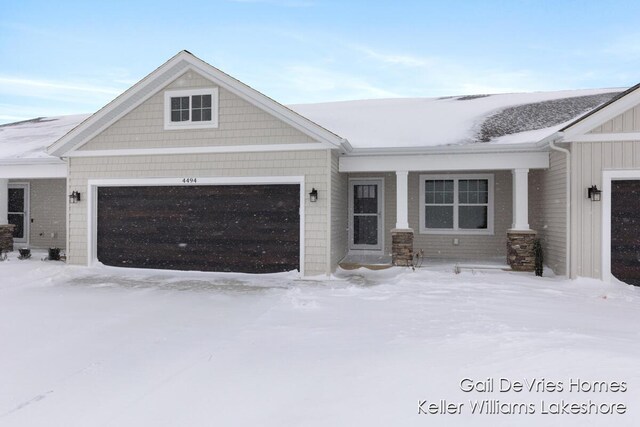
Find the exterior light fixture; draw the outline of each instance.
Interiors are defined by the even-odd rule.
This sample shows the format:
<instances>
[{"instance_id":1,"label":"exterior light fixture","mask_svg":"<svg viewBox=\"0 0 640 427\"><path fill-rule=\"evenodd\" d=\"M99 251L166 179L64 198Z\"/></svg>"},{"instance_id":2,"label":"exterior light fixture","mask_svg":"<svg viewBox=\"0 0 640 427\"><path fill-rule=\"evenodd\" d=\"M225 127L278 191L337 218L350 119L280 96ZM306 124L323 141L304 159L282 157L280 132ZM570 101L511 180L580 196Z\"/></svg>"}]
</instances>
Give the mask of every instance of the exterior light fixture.
<instances>
[{"instance_id":1,"label":"exterior light fixture","mask_svg":"<svg viewBox=\"0 0 640 427\"><path fill-rule=\"evenodd\" d=\"M601 195L602 191L598 189L596 185L594 185L588 188L588 198L590 198L592 202L597 202L601 201Z\"/></svg>"},{"instance_id":2,"label":"exterior light fixture","mask_svg":"<svg viewBox=\"0 0 640 427\"><path fill-rule=\"evenodd\" d=\"M73 191L69 196L69 201L72 205L81 201L81 196L80 192L77 191Z\"/></svg>"},{"instance_id":3,"label":"exterior light fixture","mask_svg":"<svg viewBox=\"0 0 640 427\"><path fill-rule=\"evenodd\" d=\"M310 202L316 202L318 198L318 193L316 189L314 187L310 193L309 192Z\"/></svg>"}]
</instances>

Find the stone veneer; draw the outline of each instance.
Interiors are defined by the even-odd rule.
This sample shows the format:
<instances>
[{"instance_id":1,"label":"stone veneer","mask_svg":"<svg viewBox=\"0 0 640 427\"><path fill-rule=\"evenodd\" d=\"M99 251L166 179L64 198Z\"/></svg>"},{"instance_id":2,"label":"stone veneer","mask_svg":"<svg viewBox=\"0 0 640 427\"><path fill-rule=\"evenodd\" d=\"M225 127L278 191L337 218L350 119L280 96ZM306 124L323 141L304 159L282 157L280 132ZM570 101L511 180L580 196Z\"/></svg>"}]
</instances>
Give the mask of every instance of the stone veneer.
<instances>
[{"instance_id":1,"label":"stone veneer","mask_svg":"<svg viewBox=\"0 0 640 427\"><path fill-rule=\"evenodd\" d=\"M0 253L6 251L13 251L13 231L16 225L10 224L0 225Z\"/></svg>"},{"instance_id":2,"label":"stone veneer","mask_svg":"<svg viewBox=\"0 0 640 427\"><path fill-rule=\"evenodd\" d=\"M412 229L391 229L392 239L392 262L394 266L413 266L413 246L414 234Z\"/></svg>"},{"instance_id":3,"label":"stone veneer","mask_svg":"<svg viewBox=\"0 0 640 427\"><path fill-rule=\"evenodd\" d=\"M507 233L507 263L511 266L512 270L519 271L535 271L535 264L534 243L537 235L536 231L530 230L509 230Z\"/></svg>"}]
</instances>

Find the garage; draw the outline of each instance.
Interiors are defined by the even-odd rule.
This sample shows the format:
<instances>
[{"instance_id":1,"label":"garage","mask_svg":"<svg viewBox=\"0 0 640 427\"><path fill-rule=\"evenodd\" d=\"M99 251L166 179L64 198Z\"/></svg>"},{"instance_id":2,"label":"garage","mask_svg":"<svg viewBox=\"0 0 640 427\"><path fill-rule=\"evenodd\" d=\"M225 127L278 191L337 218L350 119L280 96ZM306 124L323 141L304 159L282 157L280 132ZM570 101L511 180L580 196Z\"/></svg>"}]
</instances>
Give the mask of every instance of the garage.
<instances>
[{"instance_id":1,"label":"garage","mask_svg":"<svg viewBox=\"0 0 640 427\"><path fill-rule=\"evenodd\" d=\"M300 269L300 184L274 184L267 185L121 186L101 186L97 188L97 236L96 253L98 261L110 266L182 270L258 273L273 273Z\"/></svg>"},{"instance_id":2,"label":"garage","mask_svg":"<svg viewBox=\"0 0 640 427\"><path fill-rule=\"evenodd\" d=\"M612 180L611 185L611 273L618 279L631 285L640 286L640 180Z\"/></svg>"}]
</instances>

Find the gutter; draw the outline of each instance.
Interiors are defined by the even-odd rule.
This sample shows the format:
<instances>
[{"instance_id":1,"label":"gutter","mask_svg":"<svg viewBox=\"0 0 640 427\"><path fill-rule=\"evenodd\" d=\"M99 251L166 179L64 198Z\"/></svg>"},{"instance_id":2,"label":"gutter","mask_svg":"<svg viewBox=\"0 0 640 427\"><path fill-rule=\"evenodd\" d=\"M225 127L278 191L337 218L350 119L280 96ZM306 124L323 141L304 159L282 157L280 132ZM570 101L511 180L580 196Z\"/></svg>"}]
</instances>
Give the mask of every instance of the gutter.
<instances>
[{"instance_id":1,"label":"gutter","mask_svg":"<svg viewBox=\"0 0 640 427\"><path fill-rule=\"evenodd\" d=\"M533 152L545 151L547 145L538 143L499 144L478 143L445 146L421 147L391 147L369 148L354 148L345 155L360 156L389 155L434 154L460 154L483 153Z\"/></svg>"},{"instance_id":2,"label":"gutter","mask_svg":"<svg viewBox=\"0 0 640 427\"><path fill-rule=\"evenodd\" d=\"M563 136L563 132L557 132L556 134L552 135L548 138L548 145L551 149L565 154L566 168L566 193L565 197L566 203L566 246L565 253L566 251L565 268L567 277L571 277L570 267L571 251L571 226L570 222L571 218L570 214L571 204L570 194L571 182L571 161L570 152L568 149L557 146L556 143L562 140Z\"/></svg>"}]
</instances>

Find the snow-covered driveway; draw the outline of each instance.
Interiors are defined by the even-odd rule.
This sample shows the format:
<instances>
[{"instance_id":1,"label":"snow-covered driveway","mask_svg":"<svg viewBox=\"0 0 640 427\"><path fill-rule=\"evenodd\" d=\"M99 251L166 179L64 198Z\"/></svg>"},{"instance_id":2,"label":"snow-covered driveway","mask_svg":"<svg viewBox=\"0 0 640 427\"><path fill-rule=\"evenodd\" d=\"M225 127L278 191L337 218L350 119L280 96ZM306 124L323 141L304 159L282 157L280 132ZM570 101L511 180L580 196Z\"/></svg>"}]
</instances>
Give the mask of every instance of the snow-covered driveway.
<instances>
[{"instance_id":1,"label":"snow-covered driveway","mask_svg":"<svg viewBox=\"0 0 640 427\"><path fill-rule=\"evenodd\" d=\"M640 288L589 280L570 281L504 272L481 273L398 269L374 272L350 272L332 280L300 281L288 275L260 276L185 273L177 274L101 268L82 268L35 260L19 261L15 259L0 264L0 426L277 426L592 425L638 425L640 410ZM623 403L627 408L625 415L541 415L543 401L548 406L563 399L567 402ZM471 403L483 400L535 405L533 415L471 415ZM542 379L562 384L563 391L499 391L500 385ZM431 403L439 404L464 404L460 416L423 413ZM607 382L608 392L569 390L571 381ZM462 379L485 383L493 378L494 391L462 391ZM611 391L611 382L624 382L626 391Z\"/></svg>"}]
</instances>

